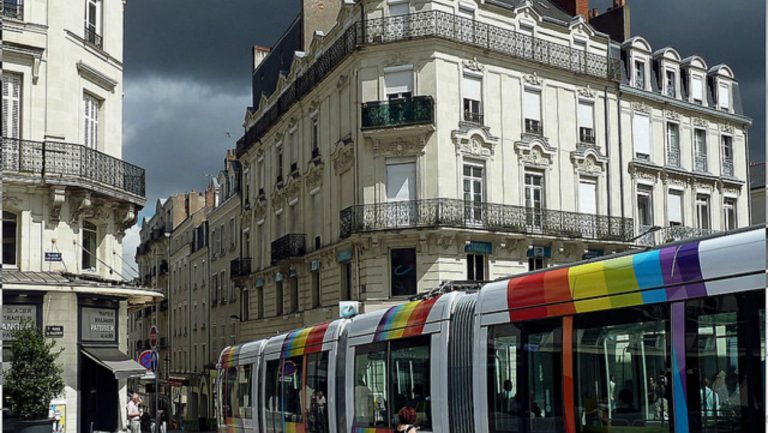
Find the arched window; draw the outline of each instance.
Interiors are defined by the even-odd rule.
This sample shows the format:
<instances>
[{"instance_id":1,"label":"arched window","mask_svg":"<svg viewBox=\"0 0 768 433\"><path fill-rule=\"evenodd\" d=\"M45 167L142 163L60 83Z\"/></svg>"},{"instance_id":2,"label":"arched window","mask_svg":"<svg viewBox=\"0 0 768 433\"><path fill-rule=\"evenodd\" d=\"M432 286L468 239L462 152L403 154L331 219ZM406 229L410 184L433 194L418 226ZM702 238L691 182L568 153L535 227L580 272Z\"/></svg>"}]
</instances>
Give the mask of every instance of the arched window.
<instances>
[{"instance_id":1,"label":"arched window","mask_svg":"<svg viewBox=\"0 0 768 433\"><path fill-rule=\"evenodd\" d=\"M16 214L7 211L3 211L2 216L2 264L6 266L17 266L18 244L18 218Z\"/></svg>"},{"instance_id":2,"label":"arched window","mask_svg":"<svg viewBox=\"0 0 768 433\"><path fill-rule=\"evenodd\" d=\"M82 255L81 266L83 271L96 271L97 240L97 228L92 222L84 221L82 225Z\"/></svg>"}]
</instances>

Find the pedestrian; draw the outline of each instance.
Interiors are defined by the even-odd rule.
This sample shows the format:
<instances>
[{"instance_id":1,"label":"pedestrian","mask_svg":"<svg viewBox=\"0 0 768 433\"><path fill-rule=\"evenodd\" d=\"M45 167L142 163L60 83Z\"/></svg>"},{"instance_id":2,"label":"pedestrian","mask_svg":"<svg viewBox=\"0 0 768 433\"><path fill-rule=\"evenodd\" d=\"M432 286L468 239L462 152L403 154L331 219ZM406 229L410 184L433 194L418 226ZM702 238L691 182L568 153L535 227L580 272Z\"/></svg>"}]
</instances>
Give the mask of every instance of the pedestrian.
<instances>
[{"instance_id":1,"label":"pedestrian","mask_svg":"<svg viewBox=\"0 0 768 433\"><path fill-rule=\"evenodd\" d=\"M141 413L139 407L142 401L138 393L133 393L131 399L128 403L127 408L127 412L130 431L132 433L140 433L141 429L140 421Z\"/></svg>"},{"instance_id":2,"label":"pedestrian","mask_svg":"<svg viewBox=\"0 0 768 433\"><path fill-rule=\"evenodd\" d=\"M416 421L416 413L415 409L407 406L404 406L398 413L398 424L395 431L397 433L417 433L417 428L413 425Z\"/></svg>"}]
</instances>

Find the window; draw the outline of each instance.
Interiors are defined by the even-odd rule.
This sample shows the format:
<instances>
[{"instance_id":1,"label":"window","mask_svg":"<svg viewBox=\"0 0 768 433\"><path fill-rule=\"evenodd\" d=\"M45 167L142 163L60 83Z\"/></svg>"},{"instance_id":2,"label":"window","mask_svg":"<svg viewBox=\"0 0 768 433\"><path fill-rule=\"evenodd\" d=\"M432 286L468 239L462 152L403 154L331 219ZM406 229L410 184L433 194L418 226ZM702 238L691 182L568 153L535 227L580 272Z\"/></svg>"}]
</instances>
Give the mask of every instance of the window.
<instances>
[{"instance_id":1,"label":"window","mask_svg":"<svg viewBox=\"0 0 768 433\"><path fill-rule=\"evenodd\" d=\"M680 167L681 164L680 159L679 128L678 123L668 122L666 124L667 157L667 165L674 167Z\"/></svg>"},{"instance_id":2,"label":"window","mask_svg":"<svg viewBox=\"0 0 768 433\"><path fill-rule=\"evenodd\" d=\"M349 261L341 264L341 279L342 283L340 301L352 300L352 269L351 262Z\"/></svg>"},{"instance_id":3,"label":"window","mask_svg":"<svg viewBox=\"0 0 768 433\"><path fill-rule=\"evenodd\" d=\"M263 285L255 287L256 293L256 298L257 318L259 319L264 318L264 292Z\"/></svg>"},{"instance_id":4,"label":"window","mask_svg":"<svg viewBox=\"0 0 768 433\"><path fill-rule=\"evenodd\" d=\"M592 177L581 177L579 180L579 212L584 214L595 215L597 214L597 179Z\"/></svg>"},{"instance_id":5,"label":"window","mask_svg":"<svg viewBox=\"0 0 768 433\"><path fill-rule=\"evenodd\" d=\"M694 141L695 163L695 170L697 171L706 172L708 167L707 160L707 153L706 132L704 129L700 129L696 128L698 129L694 129Z\"/></svg>"},{"instance_id":6,"label":"window","mask_svg":"<svg viewBox=\"0 0 768 433\"><path fill-rule=\"evenodd\" d=\"M381 343L376 343L355 348L354 381L354 415L353 422L355 427L373 427L394 428L397 423L397 412L404 407L410 407L416 410L417 417L415 425L423 430L430 430L432 426L432 417L430 403L431 386L430 379L430 335Z\"/></svg>"},{"instance_id":7,"label":"window","mask_svg":"<svg viewBox=\"0 0 768 433\"><path fill-rule=\"evenodd\" d=\"M576 422L578 432L608 432L615 431L660 433L669 431L672 394L667 344L668 312L665 305L650 306L589 314L574 317L574 391L577 413Z\"/></svg>"},{"instance_id":8,"label":"window","mask_svg":"<svg viewBox=\"0 0 768 433\"><path fill-rule=\"evenodd\" d=\"M385 72L384 80L385 86L385 93L388 100L403 98L408 98L412 96L413 80L413 72L412 68L407 70L401 70L390 72Z\"/></svg>"},{"instance_id":9,"label":"window","mask_svg":"<svg viewBox=\"0 0 768 433\"><path fill-rule=\"evenodd\" d=\"M312 152L317 152L317 149L319 149L319 121L317 113L312 119L312 129L311 133L312 133L311 137L312 141L311 143L312 147ZM312 157L316 156L313 153Z\"/></svg>"},{"instance_id":10,"label":"window","mask_svg":"<svg viewBox=\"0 0 768 433\"><path fill-rule=\"evenodd\" d=\"M595 144L594 121L594 108L592 103L583 101L579 101L578 106L579 141L582 143L591 144Z\"/></svg>"},{"instance_id":11,"label":"window","mask_svg":"<svg viewBox=\"0 0 768 433\"><path fill-rule=\"evenodd\" d=\"M561 361L562 331L557 320L499 325L491 327L488 332L487 377L489 431L493 433L552 432L562 432L563 426L562 409L563 405L562 390L562 368Z\"/></svg>"},{"instance_id":12,"label":"window","mask_svg":"<svg viewBox=\"0 0 768 433\"><path fill-rule=\"evenodd\" d=\"M320 274L319 270L318 270L311 273L311 281L312 287L311 298L312 308L318 308L321 304L321 283Z\"/></svg>"},{"instance_id":13,"label":"window","mask_svg":"<svg viewBox=\"0 0 768 433\"><path fill-rule=\"evenodd\" d=\"M736 208L736 199L731 197L726 197L723 204L724 208L723 219L723 228L726 230L733 230L737 227Z\"/></svg>"},{"instance_id":14,"label":"window","mask_svg":"<svg viewBox=\"0 0 768 433\"><path fill-rule=\"evenodd\" d=\"M481 254L467 254L466 260L467 262L467 281L484 281L487 279L486 272L486 256Z\"/></svg>"},{"instance_id":15,"label":"window","mask_svg":"<svg viewBox=\"0 0 768 433\"><path fill-rule=\"evenodd\" d=\"M635 80L634 82L635 86L644 89L646 86L646 72L645 61L635 60L634 64L635 70Z\"/></svg>"},{"instance_id":16,"label":"window","mask_svg":"<svg viewBox=\"0 0 768 433\"><path fill-rule=\"evenodd\" d=\"M711 229L710 212L710 199L709 195L703 194L696 194L696 207L697 223L697 227L701 229Z\"/></svg>"},{"instance_id":17,"label":"window","mask_svg":"<svg viewBox=\"0 0 768 433\"><path fill-rule=\"evenodd\" d=\"M535 90L525 89L523 97L523 107L524 127L526 133L541 135L542 134L541 111L541 93Z\"/></svg>"},{"instance_id":18,"label":"window","mask_svg":"<svg viewBox=\"0 0 768 433\"><path fill-rule=\"evenodd\" d=\"M17 266L18 244L18 222L17 215L7 211L3 211L2 216L2 266Z\"/></svg>"},{"instance_id":19,"label":"window","mask_svg":"<svg viewBox=\"0 0 768 433\"><path fill-rule=\"evenodd\" d=\"M102 47L102 40L101 36L102 32L102 12L101 10L102 4L101 0L87 0L86 3L85 28L85 40L90 43L95 45L100 48Z\"/></svg>"},{"instance_id":20,"label":"window","mask_svg":"<svg viewBox=\"0 0 768 433\"><path fill-rule=\"evenodd\" d=\"M283 150L281 145L277 147L276 161L277 179L277 183L281 183L283 180Z\"/></svg>"},{"instance_id":21,"label":"window","mask_svg":"<svg viewBox=\"0 0 768 433\"><path fill-rule=\"evenodd\" d=\"M386 168L387 172L387 198L389 202L398 201L416 200L415 182L416 174L416 164L412 162L407 163L397 163L387 164Z\"/></svg>"},{"instance_id":22,"label":"window","mask_svg":"<svg viewBox=\"0 0 768 433\"><path fill-rule=\"evenodd\" d=\"M276 289L275 295L276 309L276 316L281 316L283 313L283 281L279 281L275 283Z\"/></svg>"},{"instance_id":23,"label":"window","mask_svg":"<svg viewBox=\"0 0 768 433\"><path fill-rule=\"evenodd\" d=\"M299 297L298 278L297 276L289 277L290 297L290 309L289 313L294 313L299 311Z\"/></svg>"},{"instance_id":24,"label":"window","mask_svg":"<svg viewBox=\"0 0 768 433\"><path fill-rule=\"evenodd\" d=\"M651 147L650 140L650 120L648 115L634 113L633 118L633 139L635 154L635 158L643 160L650 160Z\"/></svg>"},{"instance_id":25,"label":"window","mask_svg":"<svg viewBox=\"0 0 768 433\"><path fill-rule=\"evenodd\" d=\"M241 289L240 310L240 321L246 321L250 320L250 314L249 293L249 289Z\"/></svg>"},{"instance_id":26,"label":"window","mask_svg":"<svg viewBox=\"0 0 768 433\"><path fill-rule=\"evenodd\" d=\"M535 228L541 228L543 221L543 211L545 206L544 187L544 176L543 172L538 172L530 171L525 173L524 196L526 211L526 221L528 226Z\"/></svg>"},{"instance_id":27,"label":"window","mask_svg":"<svg viewBox=\"0 0 768 433\"><path fill-rule=\"evenodd\" d=\"M99 118L100 102L94 97L88 94L83 94L84 108L84 143L86 147L93 149L98 149L99 133Z\"/></svg>"},{"instance_id":28,"label":"window","mask_svg":"<svg viewBox=\"0 0 768 433\"><path fill-rule=\"evenodd\" d=\"M702 77L698 75L691 75L691 98L692 102L699 104L703 104L703 99L704 83Z\"/></svg>"},{"instance_id":29,"label":"window","mask_svg":"<svg viewBox=\"0 0 768 433\"><path fill-rule=\"evenodd\" d=\"M732 137L728 135L721 135L721 148L723 164L722 169L722 174L725 176L734 176L733 148L732 143Z\"/></svg>"},{"instance_id":30,"label":"window","mask_svg":"<svg viewBox=\"0 0 768 433\"><path fill-rule=\"evenodd\" d=\"M764 318L765 297L763 290L746 293L704 298L686 302L685 343L687 382L687 397L691 432L721 432L762 431L764 427L764 375L764 361L760 351L765 343L765 334L761 332Z\"/></svg>"},{"instance_id":31,"label":"window","mask_svg":"<svg viewBox=\"0 0 768 433\"><path fill-rule=\"evenodd\" d=\"M417 279L416 250L413 248L401 248L390 250L390 262L391 270L390 274L391 286L391 296L411 296L417 294Z\"/></svg>"},{"instance_id":32,"label":"window","mask_svg":"<svg viewBox=\"0 0 768 433\"><path fill-rule=\"evenodd\" d=\"M92 223L85 220L82 224L82 251L81 266L83 271L96 271L97 240L97 227Z\"/></svg>"},{"instance_id":33,"label":"window","mask_svg":"<svg viewBox=\"0 0 768 433\"><path fill-rule=\"evenodd\" d=\"M669 226L683 226L683 216L682 209L683 195L682 191L672 190L668 190L667 204L668 222Z\"/></svg>"},{"instance_id":34,"label":"window","mask_svg":"<svg viewBox=\"0 0 768 433\"><path fill-rule=\"evenodd\" d=\"M528 269L529 271L533 271L546 268L546 258L544 257L529 257L528 260Z\"/></svg>"},{"instance_id":35,"label":"window","mask_svg":"<svg viewBox=\"0 0 768 433\"><path fill-rule=\"evenodd\" d=\"M677 84L676 74L675 70L667 69L665 71L665 94L670 97L675 98L677 94L676 88Z\"/></svg>"},{"instance_id":36,"label":"window","mask_svg":"<svg viewBox=\"0 0 768 433\"><path fill-rule=\"evenodd\" d=\"M247 229L243 231L243 250L242 255L247 258L251 258L250 243L250 231L251 230Z\"/></svg>"},{"instance_id":37,"label":"window","mask_svg":"<svg viewBox=\"0 0 768 433\"><path fill-rule=\"evenodd\" d=\"M653 225L653 201L652 186L640 185L637 188L637 213L638 223L640 227L644 227Z\"/></svg>"},{"instance_id":38,"label":"window","mask_svg":"<svg viewBox=\"0 0 768 433\"><path fill-rule=\"evenodd\" d=\"M730 86L726 83L720 83L718 87L718 104L720 109L727 111L730 109Z\"/></svg>"},{"instance_id":39,"label":"window","mask_svg":"<svg viewBox=\"0 0 768 433\"><path fill-rule=\"evenodd\" d=\"M318 352L307 355L306 360L306 383L304 393L306 401L304 408L305 412L309 412L308 433L324 433L329 431L328 406L328 372L329 368L328 355L328 351L324 352Z\"/></svg>"},{"instance_id":40,"label":"window","mask_svg":"<svg viewBox=\"0 0 768 433\"><path fill-rule=\"evenodd\" d=\"M322 216L323 210L322 205L321 194L320 190L311 196L312 206L312 224L314 236L314 246L315 250L320 249L322 245L322 241L321 237L322 233Z\"/></svg>"},{"instance_id":41,"label":"window","mask_svg":"<svg viewBox=\"0 0 768 433\"><path fill-rule=\"evenodd\" d=\"M521 23L518 30L518 33L522 34L522 35L531 37L533 36L534 28L532 25L524 24L526 23Z\"/></svg>"},{"instance_id":42,"label":"window","mask_svg":"<svg viewBox=\"0 0 768 433\"><path fill-rule=\"evenodd\" d=\"M481 107L482 81L479 77L464 75L462 81L463 109L464 116L463 119L468 122L481 123L483 122Z\"/></svg>"},{"instance_id":43,"label":"window","mask_svg":"<svg viewBox=\"0 0 768 433\"><path fill-rule=\"evenodd\" d=\"M21 102L22 80L22 75L13 73L3 72L2 77L2 114L2 136L10 138L21 138L21 114L22 106Z\"/></svg>"},{"instance_id":44,"label":"window","mask_svg":"<svg viewBox=\"0 0 768 433\"><path fill-rule=\"evenodd\" d=\"M470 223L475 224L481 224L483 220L484 182L484 166L482 161L470 163L465 163L463 167L463 195L465 210L465 220Z\"/></svg>"},{"instance_id":45,"label":"window","mask_svg":"<svg viewBox=\"0 0 768 433\"><path fill-rule=\"evenodd\" d=\"M229 231L230 249L232 250L235 248L236 244L236 238L235 221L232 217L229 221Z\"/></svg>"},{"instance_id":46,"label":"window","mask_svg":"<svg viewBox=\"0 0 768 433\"><path fill-rule=\"evenodd\" d=\"M409 11L409 1L398 1L398 2L390 0L389 7L389 12L390 16L408 15Z\"/></svg>"},{"instance_id":47,"label":"window","mask_svg":"<svg viewBox=\"0 0 768 433\"><path fill-rule=\"evenodd\" d=\"M302 390L303 364L304 357L294 357L281 360L268 361L266 365L265 378L264 414L265 418L266 431L273 433L289 431L297 431L297 427L302 426L304 421L301 396Z\"/></svg>"}]
</instances>

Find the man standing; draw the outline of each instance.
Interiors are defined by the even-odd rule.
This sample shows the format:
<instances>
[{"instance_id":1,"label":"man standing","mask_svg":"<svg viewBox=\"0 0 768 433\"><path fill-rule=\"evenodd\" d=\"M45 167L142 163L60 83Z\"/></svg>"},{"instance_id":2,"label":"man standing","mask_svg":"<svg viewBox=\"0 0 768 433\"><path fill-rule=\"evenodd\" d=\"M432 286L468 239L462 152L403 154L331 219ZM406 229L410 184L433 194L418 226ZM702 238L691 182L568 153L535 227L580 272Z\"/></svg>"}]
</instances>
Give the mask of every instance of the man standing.
<instances>
[{"instance_id":1,"label":"man standing","mask_svg":"<svg viewBox=\"0 0 768 433\"><path fill-rule=\"evenodd\" d=\"M131 433L141 433L140 418L141 414L139 408L142 401L138 393L133 393L130 401L129 401L127 409L129 425Z\"/></svg>"}]
</instances>

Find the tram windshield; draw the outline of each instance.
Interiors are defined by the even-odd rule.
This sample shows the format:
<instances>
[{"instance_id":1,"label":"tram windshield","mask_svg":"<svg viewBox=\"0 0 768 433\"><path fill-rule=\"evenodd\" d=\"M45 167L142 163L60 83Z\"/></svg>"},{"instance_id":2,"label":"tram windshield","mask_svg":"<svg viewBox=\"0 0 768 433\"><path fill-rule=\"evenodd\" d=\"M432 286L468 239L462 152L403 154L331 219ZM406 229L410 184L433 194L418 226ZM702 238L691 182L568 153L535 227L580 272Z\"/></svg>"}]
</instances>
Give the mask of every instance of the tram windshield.
<instances>
[{"instance_id":1,"label":"tram windshield","mask_svg":"<svg viewBox=\"0 0 768 433\"><path fill-rule=\"evenodd\" d=\"M252 416L252 405L250 392L252 385L252 365L241 365L222 370L222 374L220 391L221 395L221 414L224 419L231 418L250 419Z\"/></svg>"},{"instance_id":2,"label":"tram windshield","mask_svg":"<svg viewBox=\"0 0 768 433\"><path fill-rule=\"evenodd\" d=\"M266 365L264 391L264 420L266 433L285 433L297 431L305 431L311 433L321 433L328 432L328 351L277 360L268 361Z\"/></svg>"}]
</instances>

